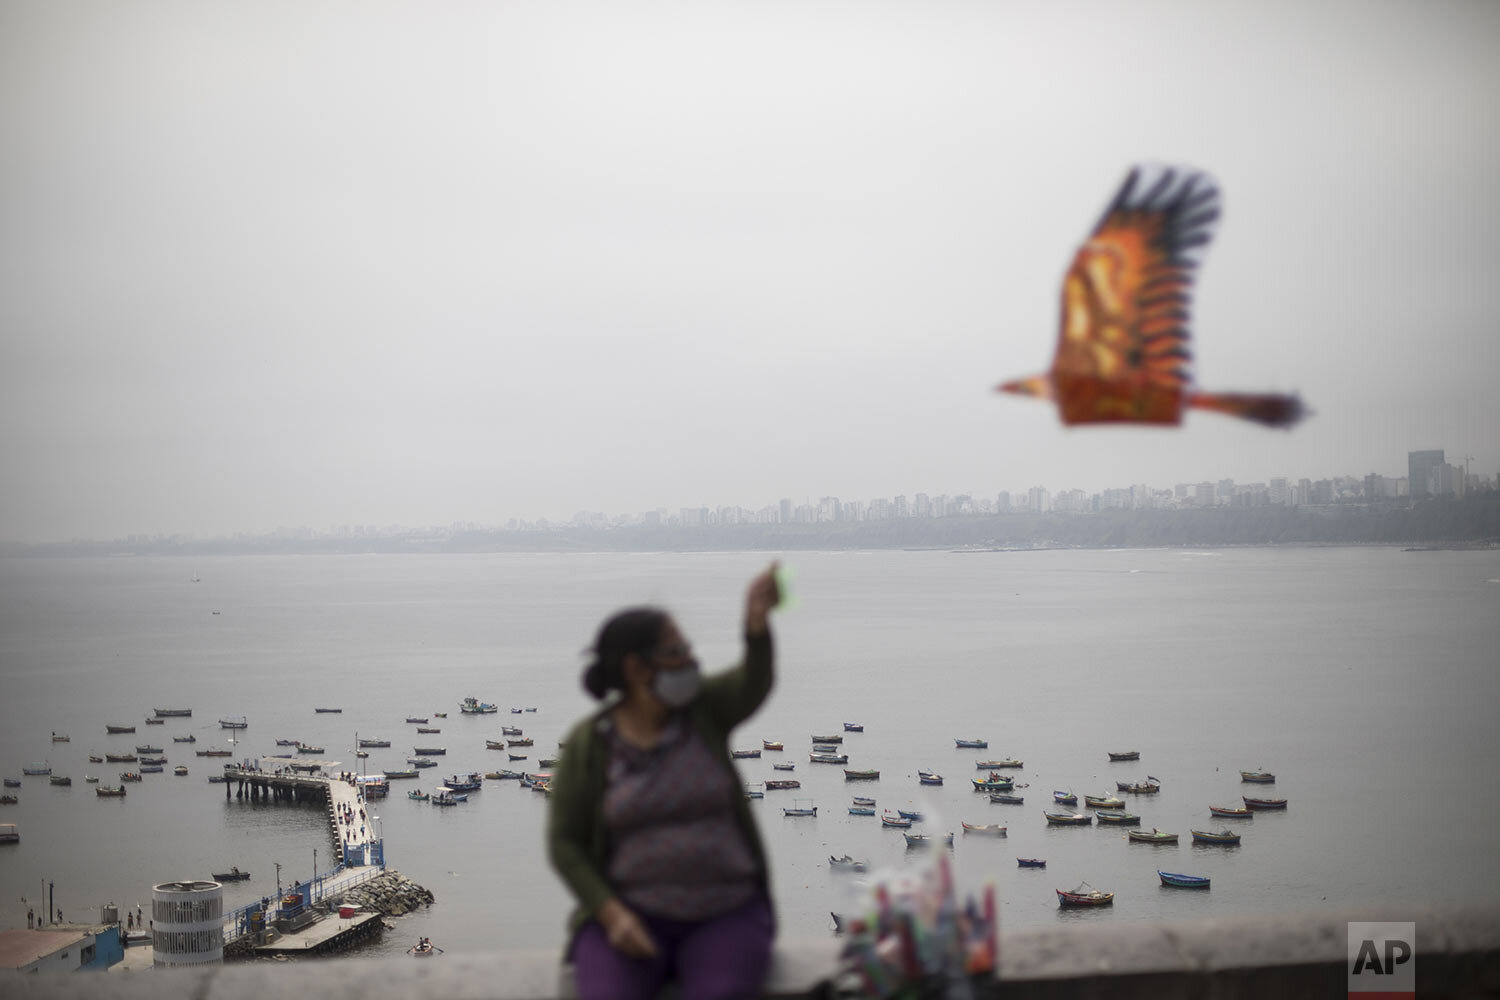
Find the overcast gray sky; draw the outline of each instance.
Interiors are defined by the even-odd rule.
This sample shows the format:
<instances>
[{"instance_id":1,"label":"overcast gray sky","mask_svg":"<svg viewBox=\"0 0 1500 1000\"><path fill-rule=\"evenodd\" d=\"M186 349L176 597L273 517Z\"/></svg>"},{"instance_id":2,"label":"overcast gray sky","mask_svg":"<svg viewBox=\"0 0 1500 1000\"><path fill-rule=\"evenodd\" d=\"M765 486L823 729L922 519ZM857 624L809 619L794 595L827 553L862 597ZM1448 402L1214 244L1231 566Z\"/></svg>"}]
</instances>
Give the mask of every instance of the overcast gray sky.
<instances>
[{"instance_id":1,"label":"overcast gray sky","mask_svg":"<svg viewBox=\"0 0 1500 1000\"><path fill-rule=\"evenodd\" d=\"M476 522L807 498L1078 488L1404 471L1407 450L1440 446L1492 476L1499 468L1500 3L1159 3L376 3L9 0L0 11L0 539L35 540L177 531L210 534L296 525ZM1139 160L1198 165L1219 179L1226 209L1196 291L1193 373L1205 390L1299 390L1317 414L1289 434L1199 413L1178 430L1061 428L1053 406L989 391L997 380L1043 371L1054 351L1061 272L1130 164Z\"/></svg>"}]
</instances>

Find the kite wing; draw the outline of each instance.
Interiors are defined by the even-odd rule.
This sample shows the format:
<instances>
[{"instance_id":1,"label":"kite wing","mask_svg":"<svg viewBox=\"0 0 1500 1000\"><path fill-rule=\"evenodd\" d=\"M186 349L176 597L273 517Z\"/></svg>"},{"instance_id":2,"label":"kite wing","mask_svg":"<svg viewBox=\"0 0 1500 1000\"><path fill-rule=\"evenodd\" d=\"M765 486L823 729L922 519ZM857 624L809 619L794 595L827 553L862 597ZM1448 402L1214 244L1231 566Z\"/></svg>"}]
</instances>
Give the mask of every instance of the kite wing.
<instances>
[{"instance_id":1,"label":"kite wing","mask_svg":"<svg viewBox=\"0 0 1500 1000\"><path fill-rule=\"evenodd\" d=\"M1208 174L1188 169L1138 166L1132 169L1086 242L1080 247L1064 280L1060 337L1052 372L1068 422L1121 419L1145 419L1176 423L1179 402L1188 382L1188 325L1193 274L1212 238L1220 212L1220 193ZM1169 403L1170 414L1156 408Z\"/></svg>"}]
</instances>

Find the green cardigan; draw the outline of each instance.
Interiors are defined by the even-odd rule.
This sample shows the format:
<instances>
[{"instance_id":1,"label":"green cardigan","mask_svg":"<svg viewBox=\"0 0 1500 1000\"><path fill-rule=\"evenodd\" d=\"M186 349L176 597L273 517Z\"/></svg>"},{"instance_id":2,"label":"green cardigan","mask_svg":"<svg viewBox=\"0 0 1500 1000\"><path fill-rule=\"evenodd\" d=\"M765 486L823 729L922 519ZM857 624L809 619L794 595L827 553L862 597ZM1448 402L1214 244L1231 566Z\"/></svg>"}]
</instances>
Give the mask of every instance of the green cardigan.
<instances>
[{"instance_id":1,"label":"green cardigan","mask_svg":"<svg viewBox=\"0 0 1500 1000\"><path fill-rule=\"evenodd\" d=\"M605 715L615 705L612 700L574 726L566 737L564 749L552 779L548 835L549 859L577 901L569 922L569 939L615 892L607 882L608 846L604 812L608 742ZM731 759L728 741L732 728L750 716L765 700L774 682L773 642L769 633L759 636L747 635L744 659L740 665L706 678L700 695L684 710L709 749L717 749L738 790L741 781ZM745 795L736 794L731 808L755 858L767 899L770 895L766 855Z\"/></svg>"}]
</instances>

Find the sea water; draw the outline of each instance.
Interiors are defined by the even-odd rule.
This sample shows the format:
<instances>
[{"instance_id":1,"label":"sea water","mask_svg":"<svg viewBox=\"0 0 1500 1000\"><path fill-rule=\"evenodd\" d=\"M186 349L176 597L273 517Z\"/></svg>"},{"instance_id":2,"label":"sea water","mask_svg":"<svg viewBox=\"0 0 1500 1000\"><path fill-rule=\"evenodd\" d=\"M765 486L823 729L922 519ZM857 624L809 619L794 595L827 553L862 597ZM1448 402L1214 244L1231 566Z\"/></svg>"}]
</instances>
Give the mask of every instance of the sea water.
<instances>
[{"instance_id":1,"label":"sea water","mask_svg":"<svg viewBox=\"0 0 1500 1000\"><path fill-rule=\"evenodd\" d=\"M1153 922L1389 904L1483 900L1500 878L1493 707L1500 703L1500 553L1362 548L993 552L882 551L790 554L797 603L775 619L778 682L767 704L735 734L736 748L781 739L787 750L736 763L746 783L795 776L803 785L753 802L770 855L783 939L830 934L830 912L856 908L870 878L902 872L927 856L873 818L846 814L853 794L926 814L913 830L958 834L950 853L962 892L994 883L1007 927L1071 920ZM671 610L709 668L738 658L744 584L770 557L753 552L68 559L0 559L0 771L12 778L35 759L74 779L70 788L29 776L0 819L20 826L21 844L0 849L0 927L24 927L26 908L94 920L102 903L148 907L152 884L241 867L253 879L224 885L226 908L257 900L284 885L332 867L332 840L320 808L235 800L205 778L224 762L193 751L230 744L220 716L248 717L232 748L239 757L279 752L277 737L322 745L348 768L399 769L416 745L446 745L448 754L376 805L390 865L436 893L435 905L406 917L372 950L398 952L425 935L452 953L561 946L569 900L545 861L545 796L493 781L461 807L439 809L405 796L455 773L536 766L591 703L578 684L584 649L604 616L626 604L657 603ZM1151 774L1163 785L1157 796L1119 795L1151 827L1179 833L1178 846L1130 844L1122 827L1049 828L1042 815L1055 790L1101 795ZM126 765L90 764L86 757L147 742L165 746L170 765L113 800L96 798L84 774L115 784ZM977 759L1016 757L1022 806L997 805L970 789ZM845 783L843 769L806 760L811 735L842 732L844 721L865 726L843 736L850 767L880 769L879 781ZM1289 799L1289 808L1243 821L1210 818L1209 804L1239 805L1242 794ZM1054 892L1086 883L1117 894L1110 909L1059 911ZM484 746L510 724L536 740L524 764ZM1157 869L1213 878L1206 894L1160 888ZM1194 847L1191 828L1242 832L1239 848ZM829 870L829 854L870 861L872 876ZM1007 824L1007 838L964 836L960 822ZM497 715L463 716L457 706L466 695L500 705ZM144 726L155 708L193 708L193 717ZM361 763L353 754L356 737L392 740ZM1241 784L1242 768L1275 771L1275 785ZM812 800L817 817L784 817L794 799ZM426 716L442 733L418 736L407 716ZM943 787L918 785L919 768L944 774ZM1139 750L1139 762L1110 763L1108 751ZM986 738L987 750L956 749L955 738ZM1018 869L1016 857L1045 857L1047 869ZM135 735L106 736L106 724L134 724ZM797 762L791 775L771 769L777 759Z\"/></svg>"}]
</instances>

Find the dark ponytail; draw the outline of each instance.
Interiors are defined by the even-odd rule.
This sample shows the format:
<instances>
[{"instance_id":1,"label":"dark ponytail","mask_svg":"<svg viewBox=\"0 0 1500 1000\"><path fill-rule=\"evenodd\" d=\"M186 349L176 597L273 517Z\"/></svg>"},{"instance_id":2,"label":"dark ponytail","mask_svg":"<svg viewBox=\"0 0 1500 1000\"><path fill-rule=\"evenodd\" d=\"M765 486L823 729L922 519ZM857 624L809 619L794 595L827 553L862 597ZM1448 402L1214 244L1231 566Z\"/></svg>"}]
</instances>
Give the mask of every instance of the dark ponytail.
<instances>
[{"instance_id":1,"label":"dark ponytail","mask_svg":"<svg viewBox=\"0 0 1500 1000\"><path fill-rule=\"evenodd\" d=\"M594 659L583 674L583 687L597 699L602 699L609 690L623 687L623 661L626 655L633 653L644 653L656 647L669 617L665 612L651 607L630 608L615 614L602 625L590 651Z\"/></svg>"}]
</instances>

